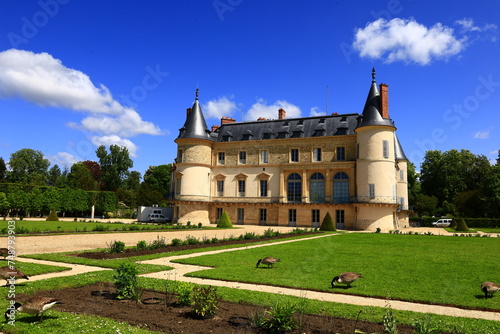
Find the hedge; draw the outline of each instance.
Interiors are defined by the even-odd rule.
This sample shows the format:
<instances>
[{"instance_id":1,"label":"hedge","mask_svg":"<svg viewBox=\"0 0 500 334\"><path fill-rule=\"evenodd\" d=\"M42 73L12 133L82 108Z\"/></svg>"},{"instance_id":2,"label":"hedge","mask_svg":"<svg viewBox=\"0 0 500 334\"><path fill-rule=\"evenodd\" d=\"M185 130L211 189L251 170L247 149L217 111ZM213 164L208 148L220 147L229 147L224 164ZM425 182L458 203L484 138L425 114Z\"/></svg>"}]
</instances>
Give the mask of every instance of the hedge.
<instances>
[{"instance_id":1,"label":"hedge","mask_svg":"<svg viewBox=\"0 0 500 334\"><path fill-rule=\"evenodd\" d=\"M500 218L463 218L466 224L470 228L500 228ZM441 218L438 217L410 217L410 222L415 223L419 223L421 227L433 227L432 223Z\"/></svg>"}]
</instances>

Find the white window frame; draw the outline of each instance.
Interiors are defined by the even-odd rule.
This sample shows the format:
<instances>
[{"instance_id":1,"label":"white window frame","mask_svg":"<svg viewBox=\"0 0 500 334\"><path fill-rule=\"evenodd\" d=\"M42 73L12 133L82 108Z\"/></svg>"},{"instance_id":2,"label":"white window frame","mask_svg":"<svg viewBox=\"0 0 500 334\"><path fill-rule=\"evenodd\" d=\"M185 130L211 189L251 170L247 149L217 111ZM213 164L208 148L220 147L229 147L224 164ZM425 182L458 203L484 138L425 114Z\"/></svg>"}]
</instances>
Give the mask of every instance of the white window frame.
<instances>
[{"instance_id":1,"label":"white window frame","mask_svg":"<svg viewBox=\"0 0 500 334\"><path fill-rule=\"evenodd\" d=\"M313 162L321 162L322 160L322 149L318 147L319 148L313 148Z\"/></svg>"},{"instance_id":2,"label":"white window frame","mask_svg":"<svg viewBox=\"0 0 500 334\"><path fill-rule=\"evenodd\" d=\"M260 153L260 162L263 164L267 164L269 161L269 151L267 150L261 150Z\"/></svg>"},{"instance_id":3,"label":"white window frame","mask_svg":"<svg viewBox=\"0 0 500 334\"><path fill-rule=\"evenodd\" d=\"M293 163L298 163L299 161L299 149L297 148L291 148L290 151L290 162Z\"/></svg>"},{"instance_id":4,"label":"white window frame","mask_svg":"<svg viewBox=\"0 0 500 334\"><path fill-rule=\"evenodd\" d=\"M239 160L239 164L243 165L246 164L247 158L247 152L245 151L239 151L238 156Z\"/></svg>"}]
</instances>

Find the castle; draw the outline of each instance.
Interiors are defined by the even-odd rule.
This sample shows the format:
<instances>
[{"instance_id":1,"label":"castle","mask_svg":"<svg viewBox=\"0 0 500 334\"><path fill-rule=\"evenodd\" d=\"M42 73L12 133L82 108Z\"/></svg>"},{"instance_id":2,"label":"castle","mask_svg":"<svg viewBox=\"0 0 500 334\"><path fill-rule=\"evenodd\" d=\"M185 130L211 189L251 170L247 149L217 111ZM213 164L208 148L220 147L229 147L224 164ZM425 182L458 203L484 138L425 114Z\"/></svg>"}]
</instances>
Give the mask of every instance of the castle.
<instances>
[{"instance_id":1,"label":"castle","mask_svg":"<svg viewBox=\"0 0 500 334\"><path fill-rule=\"evenodd\" d=\"M408 208L407 159L396 135L396 128L393 121L389 116L388 99L388 86L384 84L377 85L373 69L371 86L361 115L356 113L294 118L286 118L286 110L278 110L278 119L260 118L256 121L236 122L233 118L223 117L220 125L208 129L199 102L197 89L195 103L187 111L186 120L175 141L178 147L176 161L172 176L172 185L174 209L174 221L185 224L189 221L194 224L215 224L225 210L234 224L254 224L280 226L319 227L328 211L339 229L364 230L392 230L408 225Z\"/></svg>"}]
</instances>

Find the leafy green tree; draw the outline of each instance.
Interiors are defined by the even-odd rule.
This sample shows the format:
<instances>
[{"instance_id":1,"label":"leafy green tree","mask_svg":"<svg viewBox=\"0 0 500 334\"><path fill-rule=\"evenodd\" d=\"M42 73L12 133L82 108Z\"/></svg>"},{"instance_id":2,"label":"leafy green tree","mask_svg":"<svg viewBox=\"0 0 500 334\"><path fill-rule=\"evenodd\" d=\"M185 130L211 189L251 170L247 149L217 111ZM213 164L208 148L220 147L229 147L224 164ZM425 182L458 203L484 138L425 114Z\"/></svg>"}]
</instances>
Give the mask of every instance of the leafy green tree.
<instances>
[{"instance_id":1,"label":"leafy green tree","mask_svg":"<svg viewBox=\"0 0 500 334\"><path fill-rule=\"evenodd\" d=\"M56 164L50 168L48 172L48 185L51 186L56 186L59 178L61 177L62 173L60 167Z\"/></svg>"},{"instance_id":2,"label":"leafy green tree","mask_svg":"<svg viewBox=\"0 0 500 334\"><path fill-rule=\"evenodd\" d=\"M140 187L141 181L141 173L137 171L131 171L126 173L126 177L124 181L123 188L127 190L136 191L138 191Z\"/></svg>"},{"instance_id":3,"label":"leafy green tree","mask_svg":"<svg viewBox=\"0 0 500 334\"><path fill-rule=\"evenodd\" d=\"M30 216L36 215L38 213L44 208L44 200L42 192L42 189L39 187L34 187L28 194L28 200L27 204L25 208L29 213L30 211Z\"/></svg>"},{"instance_id":4,"label":"leafy green tree","mask_svg":"<svg viewBox=\"0 0 500 334\"><path fill-rule=\"evenodd\" d=\"M118 202L122 202L123 203L129 208L134 208L138 206L137 197L137 192L120 188L115 192L117 199Z\"/></svg>"},{"instance_id":5,"label":"leafy green tree","mask_svg":"<svg viewBox=\"0 0 500 334\"><path fill-rule=\"evenodd\" d=\"M10 205L7 199L7 197L4 192L0 192L0 212L2 212L5 217L6 215L6 211L9 207Z\"/></svg>"},{"instance_id":6,"label":"leafy green tree","mask_svg":"<svg viewBox=\"0 0 500 334\"><path fill-rule=\"evenodd\" d=\"M421 173L420 177L422 193L428 196L435 196L438 200L438 204L443 210L442 214L451 213L457 209L453 204L457 195L461 193L480 189L485 181L485 175L487 175L491 167L487 158L483 155L475 155L467 150L458 151L454 149L443 153L439 151L427 151L421 166Z\"/></svg>"},{"instance_id":7,"label":"leafy green tree","mask_svg":"<svg viewBox=\"0 0 500 334\"><path fill-rule=\"evenodd\" d=\"M91 191L93 190L97 190L98 185L92 175L90 170L81 162L78 162L72 165L71 170L68 175L68 186L72 187Z\"/></svg>"},{"instance_id":8,"label":"leafy green tree","mask_svg":"<svg viewBox=\"0 0 500 334\"><path fill-rule=\"evenodd\" d=\"M437 197L433 196L428 196L423 194L419 194L421 195L418 195L413 205L414 207L415 212L423 216L432 216L436 214L438 209L438 201Z\"/></svg>"},{"instance_id":9,"label":"leafy green tree","mask_svg":"<svg viewBox=\"0 0 500 334\"><path fill-rule=\"evenodd\" d=\"M9 209L16 212L18 214L24 214L26 208L29 204L29 192L24 191L19 185L14 185L9 188L9 192L7 194L7 200L10 206Z\"/></svg>"},{"instance_id":10,"label":"leafy green tree","mask_svg":"<svg viewBox=\"0 0 500 334\"><path fill-rule=\"evenodd\" d=\"M164 201L163 196L161 192L157 190L152 188L148 183L143 182L141 185L137 194L137 205L148 206L155 204L162 206L162 202Z\"/></svg>"},{"instance_id":11,"label":"leafy green tree","mask_svg":"<svg viewBox=\"0 0 500 334\"><path fill-rule=\"evenodd\" d=\"M0 182L6 179L7 167L5 162L3 158L1 156L0 159Z\"/></svg>"},{"instance_id":12,"label":"leafy green tree","mask_svg":"<svg viewBox=\"0 0 500 334\"><path fill-rule=\"evenodd\" d=\"M417 201L418 198L421 194L421 187L419 179L419 175L416 171L416 167L415 166L412 162L408 162L407 167L408 192L408 201L410 205L414 206Z\"/></svg>"},{"instance_id":13,"label":"leafy green tree","mask_svg":"<svg viewBox=\"0 0 500 334\"><path fill-rule=\"evenodd\" d=\"M320 230L323 231L336 231L336 228L333 222L333 220L329 212L327 212L320 227Z\"/></svg>"},{"instance_id":14,"label":"leafy green tree","mask_svg":"<svg viewBox=\"0 0 500 334\"><path fill-rule=\"evenodd\" d=\"M144 178L144 182L149 184L152 188L159 191L164 195L169 192L171 175L172 165L170 164L163 164L165 165L154 166L150 166L145 173Z\"/></svg>"},{"instance_id":15,"label":"leafy green tree","mask_svg":"<svg viewBox=\"0 0 500 334\"><path fill-rule=\"evenodd\" d=\"M101 167L103 186L103 190L109 190L113 191L121 187L127 171L133 167L133 161L130 159L128 149L125 147L121 147L117 145L111 145L108 153L104 145L100 145L96 151L96 154L99 159L99 163Z\"/></svg>"},{"instance_id":16,"label":"leafy green tree","mask_svg":"<svg viewBox=\"0 0 500 334\"><path fill-rule=\"evenodd\" d=\"M47 187L43 193L43 210L47 212L51 210L60 210L61 208L61 192L58 188L54 187Z\"/></svg>"},{"instance_id":17,"label":"leafy green tree","mask_svg":"<svg viewBox=\"0 0 500 334\"><path fill-rule=\"evenodd\" d=\"M29 149L21 149L11 154L9 162L10 171L8 173L8 178L10 182L37 185L45 185L48 173L47 172L50 162L44 158L42 152Z\"/></svg>"}]
</instances>

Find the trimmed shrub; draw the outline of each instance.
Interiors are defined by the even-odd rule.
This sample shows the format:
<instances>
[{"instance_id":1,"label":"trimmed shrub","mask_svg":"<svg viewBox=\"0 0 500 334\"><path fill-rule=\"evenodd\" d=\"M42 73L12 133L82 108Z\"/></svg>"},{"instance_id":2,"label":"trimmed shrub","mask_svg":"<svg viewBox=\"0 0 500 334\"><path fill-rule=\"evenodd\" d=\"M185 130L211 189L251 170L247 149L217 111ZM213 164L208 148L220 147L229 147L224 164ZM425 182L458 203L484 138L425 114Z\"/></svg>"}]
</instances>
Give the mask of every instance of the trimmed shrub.
<instances>
[{"instance_id":1,"label":"trimmed shrub","mask_svg":"<svg viewBox=\"0 0 500 334\"><path fill-rule=\"evenodd\" d=\"M136 250L138 251L145 250L148 248L147 242L143 240L139 241L138 241L136 246Z\"/></svg>"},{"instance_id":2,"label":"trimmed shrub","mask_svg":"<svg viewBox=\"0 0 500 334\"><path fill-rule=\"evenodd\" d=\"M50 212L49 216L47 217L46 221L59 221L56 211L53 208Z\"/></svg>"},{"instance_id":3,"label":"trimmed shrub","mask_svg":"<svg viewBox=\"0 0 500 334\"><path fill-rule=\"evenodd\" d=\"M456 228L457 226L457 218L453 218L449 227L452 228Z\"/></svg>"},{"instance_id":4,"label":"trimmed shrub","mask_svg":"<svg viewBox=\"0 0 500 334\"><path fill-rule=\"evenodd\" d=\"M320 231L336 231L336 228L329 212L328 211L320 227Z\"/></svg>"},{"instance_id":5,"label":"trimmed shrub","mask_svg":"<svg viewBox=\"0 0 500 334\"><path fill-rule=\"evenodd\" d=\"M109 253L120 253L124 252L125 247L125 243L121 241L113 241L109 246Z\"/></svg>"},{"instance_id":6,"label":"trimmed shrub","mask_svg":"<svg viewBox=\"0 0 500 334\"><path fill-rule=\"evenodd\" d=\"M226 211L223 211L223 212L217 224L217 227L226 228L232 228L233 226L228 214Z\"/></svg>"},{"instance_id":7,"label":"trimmed shrub","mask_svg":"<svg viewBox=\"0 0 500 334\"><path fill-rule=\"evenodd\" d=\"M456 225L455 231L465 232L469 231L469 229L465 222L463 218L458 218L457 227Z\"/></svg>"}]
</instances>

